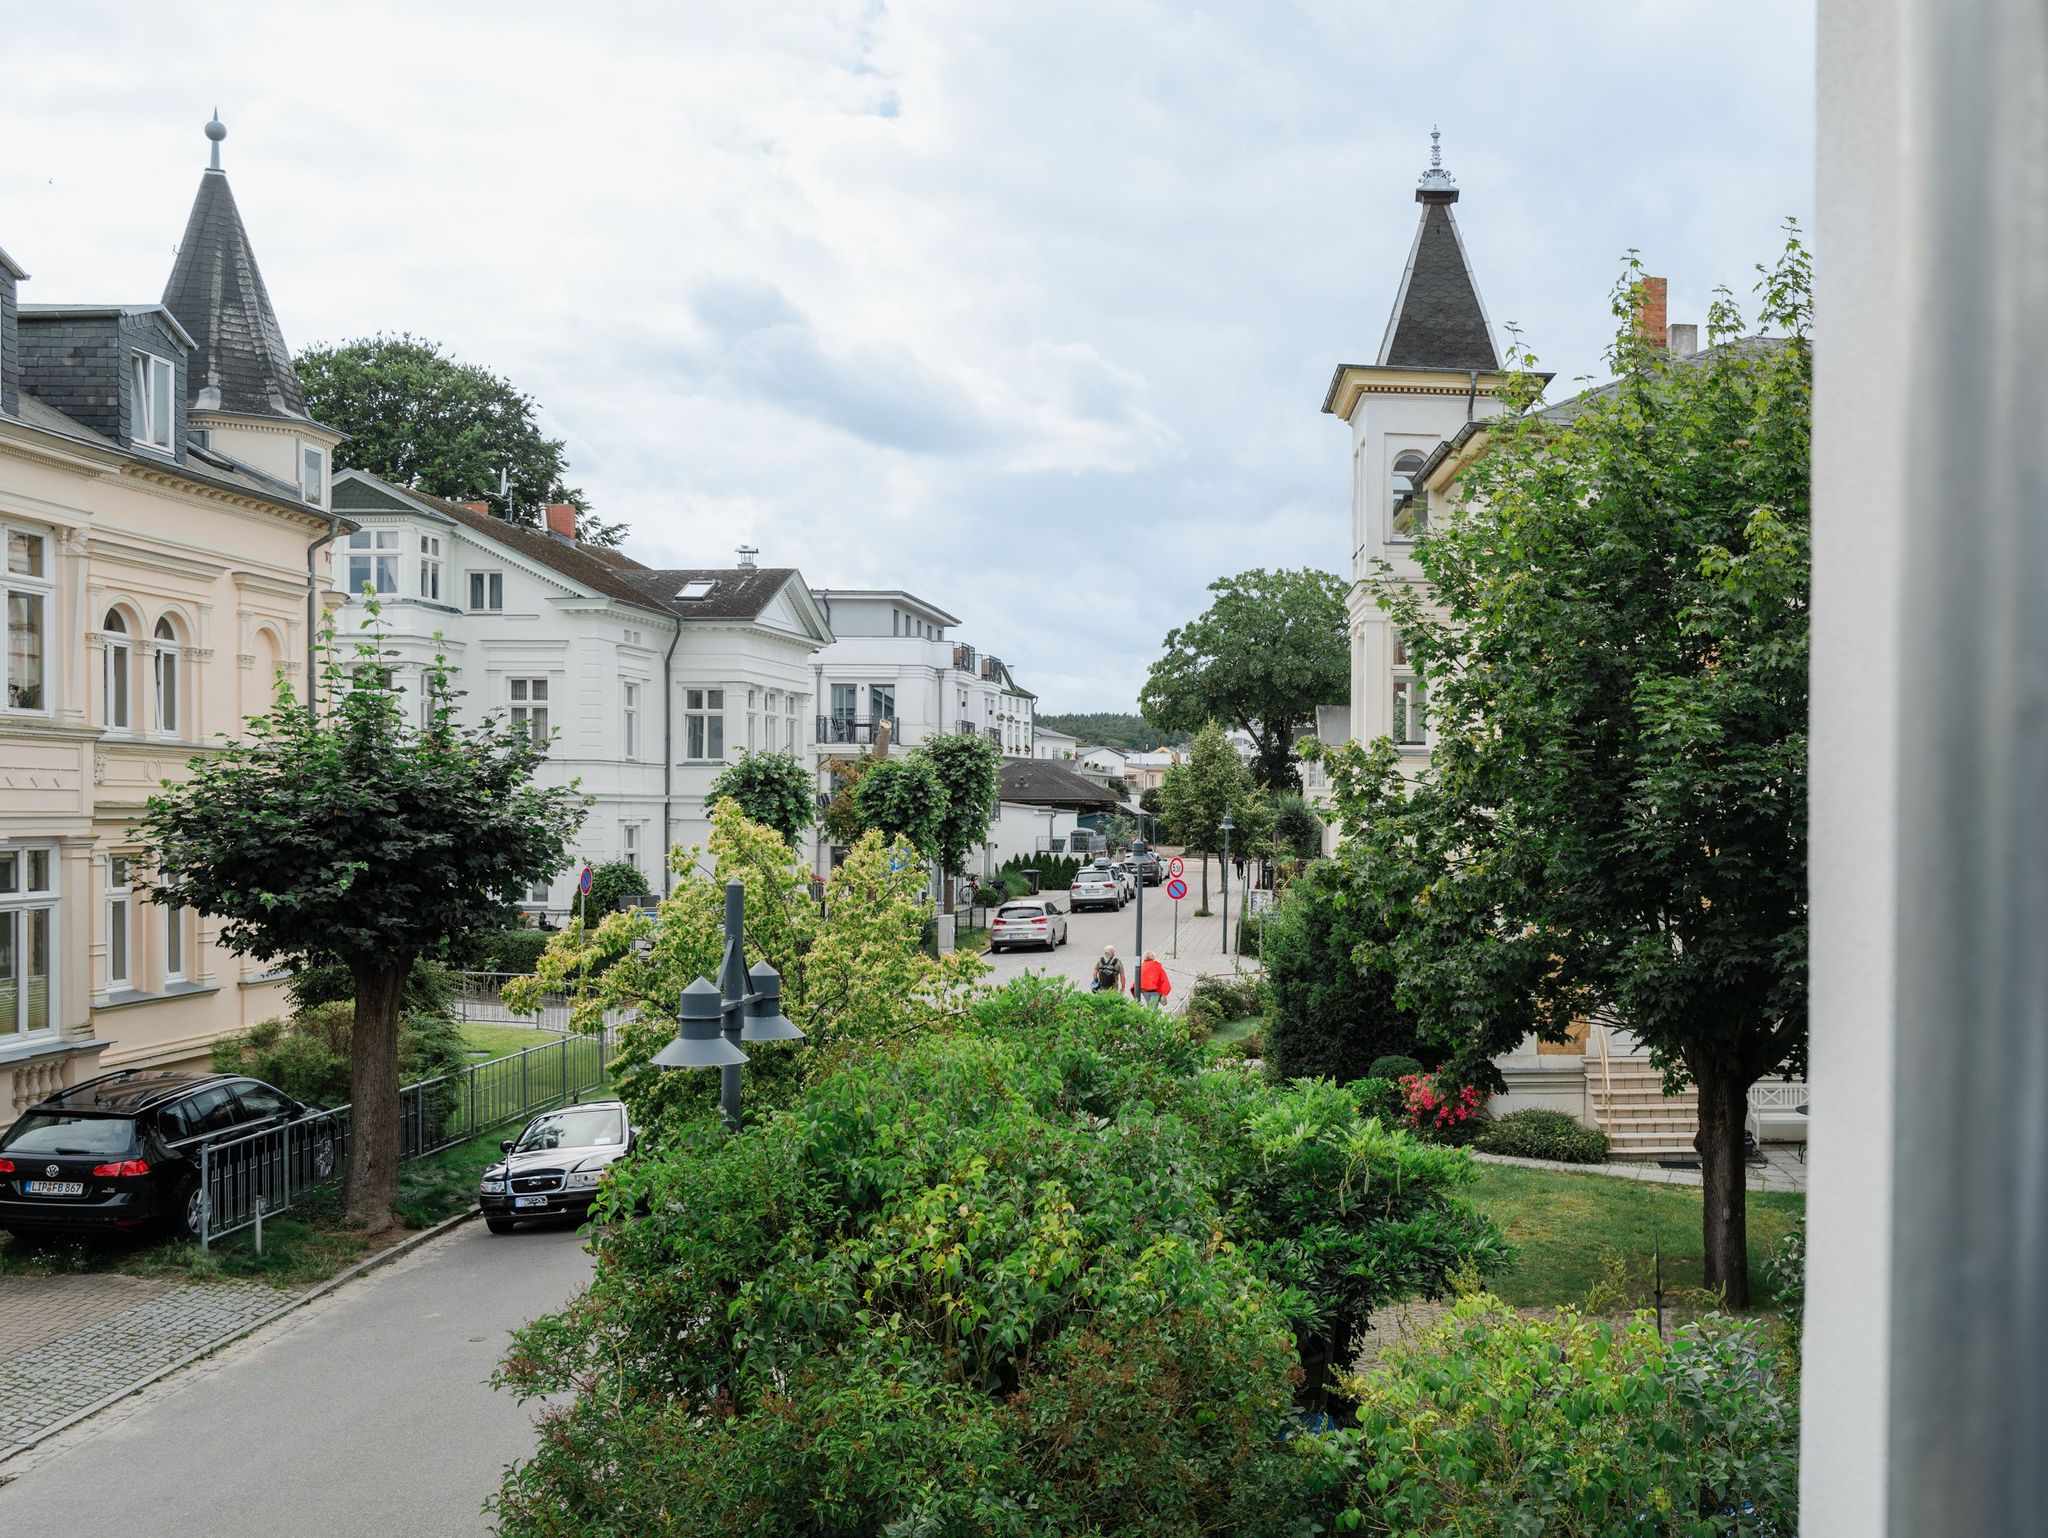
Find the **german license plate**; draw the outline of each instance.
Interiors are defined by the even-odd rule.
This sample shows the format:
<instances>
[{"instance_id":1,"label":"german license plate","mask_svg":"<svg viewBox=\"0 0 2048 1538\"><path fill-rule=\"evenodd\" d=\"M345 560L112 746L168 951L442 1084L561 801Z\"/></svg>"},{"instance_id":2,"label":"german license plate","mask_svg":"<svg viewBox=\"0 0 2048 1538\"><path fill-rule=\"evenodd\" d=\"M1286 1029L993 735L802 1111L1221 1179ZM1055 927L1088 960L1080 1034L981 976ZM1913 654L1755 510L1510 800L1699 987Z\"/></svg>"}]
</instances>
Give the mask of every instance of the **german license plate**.
<instances>
[{"instance_id":1,"label":"german license plate","mask_svg":"<svg viewBox=\"0 0 2048 1538\"><path fill-rule=\"evenodd\" d=\"M82 1182L71 1181L30 1180L25 1183L25 1190L29 1195L59 1197L74 1197L83 1195L84 1187Z\"/></svg>"},{"instance_id":2,"label":"german license plate","mask_svg":"<svg viewBox=\"0 0 2048 1538\"><path fill-rule=\"evenodd\" d=\"M548 1199L545 1195L531 1195L527 1196L518 1196L513 1199L515 1207L523 1208L545 1206Z\"/></svg>"}]
</instances>

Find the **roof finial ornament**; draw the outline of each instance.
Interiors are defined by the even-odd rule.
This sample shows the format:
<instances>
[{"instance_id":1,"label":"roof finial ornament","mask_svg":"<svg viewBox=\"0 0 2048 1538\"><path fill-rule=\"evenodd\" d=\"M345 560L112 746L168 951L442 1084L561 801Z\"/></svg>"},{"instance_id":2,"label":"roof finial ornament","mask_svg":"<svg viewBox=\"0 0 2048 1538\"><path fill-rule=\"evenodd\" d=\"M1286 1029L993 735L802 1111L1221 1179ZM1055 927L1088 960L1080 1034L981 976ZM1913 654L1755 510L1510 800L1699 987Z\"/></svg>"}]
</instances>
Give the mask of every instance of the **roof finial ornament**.
<instances>
[{"instance_id":1,"label":"roof finial ornament","mask_svg":"<svg viewBox=\"0 0 2048 1538\"><path fill-rule=\"evenodd\" d=\"M1433 126L1430 135L1432 143L1429 167L1417 181L1417 201L1456 201L1458 184L1442 166L1439 129Z\"/></svg>"},{"instance_id":2,"label":"roof finial ornament","mask_svg":"<svg viewBox=\"0 0 2048 1538\"><path fill-rule=\"evenodd\" d=\"M211 142L211 158L210 169L216 171L221 170L220 151L220 144L227 132L225 125L220 121L216 104L211 120L205 125L204 133Z\"/></svg>"}]
</instances>

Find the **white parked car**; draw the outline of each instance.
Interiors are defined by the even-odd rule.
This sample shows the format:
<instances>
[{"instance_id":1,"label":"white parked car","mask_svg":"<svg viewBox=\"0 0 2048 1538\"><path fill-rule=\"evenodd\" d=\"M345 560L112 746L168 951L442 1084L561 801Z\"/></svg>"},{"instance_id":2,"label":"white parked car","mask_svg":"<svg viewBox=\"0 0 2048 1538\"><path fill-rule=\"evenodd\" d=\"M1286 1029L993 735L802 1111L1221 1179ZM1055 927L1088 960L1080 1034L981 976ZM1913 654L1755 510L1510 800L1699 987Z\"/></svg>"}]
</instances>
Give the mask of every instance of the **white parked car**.
<instances>
[{"instance_id":1,"label":"white parked car","mask_svg":"<svg viewBox=\"0 0 2048 1538\"><path fill-rule=\"evenodd\" d=\"M1041 947L1049 951L1067 943L1067 923L1061 909L1053 901L1039 899L1012 901L1001 906L991 919L989 951L993 953L1025 947Z\"/></svg>"},{"instance_id":2,"label":"white parked car","mask_svg":"<svg viewBox=\"0 0 2048 1538\"><path fill-rule=\"evenodd\" d=\"M1126 900L1126 891L1108 866L1092 866L1083 869L1075 876L1069 891L1071 910L1076 911L1086 908L1107 908L1115 911L1121 909Z\"/></svg>"}]
</instances>

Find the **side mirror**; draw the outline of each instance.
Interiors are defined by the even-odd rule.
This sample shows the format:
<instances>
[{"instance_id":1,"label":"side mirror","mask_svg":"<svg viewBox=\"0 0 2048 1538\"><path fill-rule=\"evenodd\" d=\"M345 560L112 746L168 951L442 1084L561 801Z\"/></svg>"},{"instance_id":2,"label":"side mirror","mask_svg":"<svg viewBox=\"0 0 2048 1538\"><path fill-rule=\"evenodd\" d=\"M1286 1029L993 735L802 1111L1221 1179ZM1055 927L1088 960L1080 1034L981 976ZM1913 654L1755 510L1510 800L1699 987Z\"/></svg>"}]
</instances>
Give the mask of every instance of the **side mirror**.
<instances>
[{"instance_id":1,"label":"side mirror","mask_svg":"<svg viewBox=\"0 0 2048 1538\"><path fill-rule=\"evenodd\" d=\"M509 1154L512 1150L514 1146L514 1140L501 1140L499 1145L501 1154Z\"/></svg>"}]
</instances>

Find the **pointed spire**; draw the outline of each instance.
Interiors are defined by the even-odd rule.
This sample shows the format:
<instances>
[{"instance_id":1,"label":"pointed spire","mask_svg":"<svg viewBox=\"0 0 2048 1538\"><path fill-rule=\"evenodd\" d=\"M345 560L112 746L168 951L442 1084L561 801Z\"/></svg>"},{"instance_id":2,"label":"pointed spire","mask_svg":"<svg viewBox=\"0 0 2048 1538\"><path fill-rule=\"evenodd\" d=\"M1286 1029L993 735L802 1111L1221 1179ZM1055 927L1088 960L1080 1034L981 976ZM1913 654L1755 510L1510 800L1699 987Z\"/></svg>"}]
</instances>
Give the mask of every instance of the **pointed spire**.
<instances>
[{"instance_id":1,"label":"pointed spire","mask_svg":"<svg viewBox=\"0 0 2048 1538\"><path fill-rule=\"evenodd\" d=\"M1457 183L1442 166L1439 129L1433 126L1430 135L1432 143L1429 167L1417 181L1416 200L1426 202L1439 201L1447 203L1456 201L1458 197Z\"/></svg>"},{"instance_id":2,"label":"pointed spire","mask_svg":"<svg viewBox=\"0 0 2048 1538\"><path fill-rule=\"evenodd\" d=\"M306 419L304 395L226 176L219 166L219 144L227 132L216 113L205 129L213 148L212 164L203 175L162 301L196 342L187 369L191 409Z\"/></svg>"},{"instance_id":3,"label":"pointed spire","mask_svg":"<svg viewBox=\"0 0 2048 1538\"><path fill-rule=\"evenodd\" d=\"M1440 131L1432 129L1431 165L1418 181L1415 197L1424 207L1377 362L1382 366L1493 371L1499 367L1500 359L1451 209L1460 196L1455 182L1441 164Z\"/></svg>"}]
</instances>

